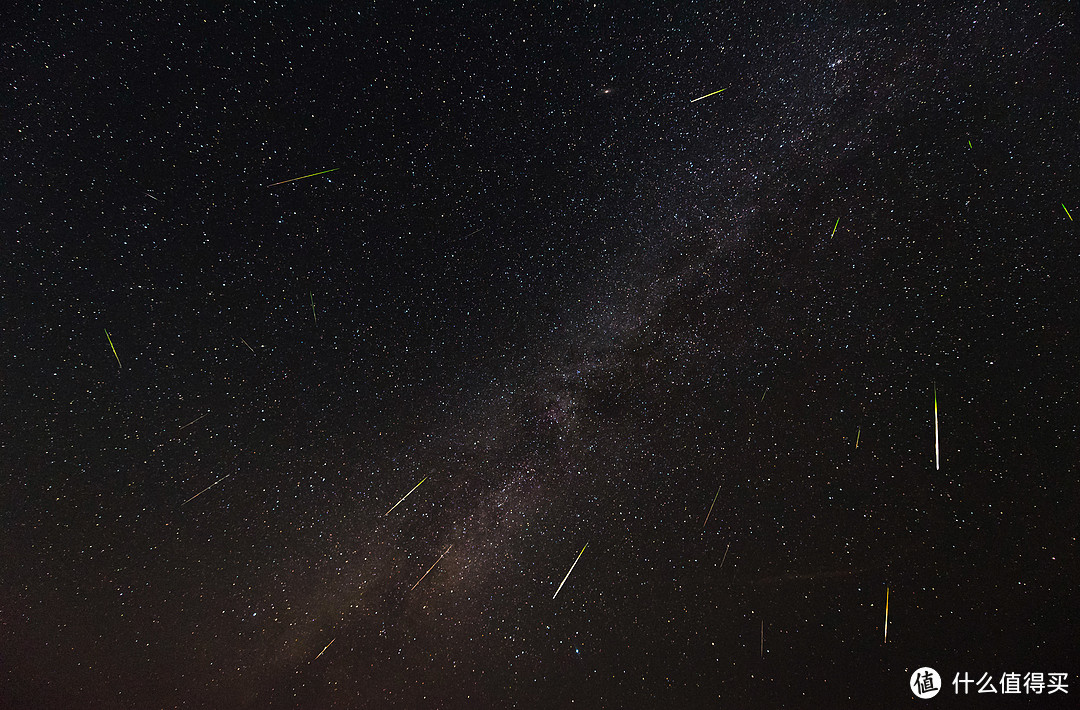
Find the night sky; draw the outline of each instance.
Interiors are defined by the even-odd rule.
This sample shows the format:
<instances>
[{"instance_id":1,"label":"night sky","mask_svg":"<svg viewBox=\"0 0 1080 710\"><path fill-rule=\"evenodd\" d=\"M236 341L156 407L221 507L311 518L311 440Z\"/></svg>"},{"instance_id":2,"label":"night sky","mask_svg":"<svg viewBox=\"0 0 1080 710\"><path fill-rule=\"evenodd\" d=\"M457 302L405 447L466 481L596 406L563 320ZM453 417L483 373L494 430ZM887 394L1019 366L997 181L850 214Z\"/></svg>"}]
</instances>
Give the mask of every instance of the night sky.
<instances>
[{"instance_id":1,"label":"night sky","mask_svg":"<svg viewBox=\"0 0 1080 710\"><path fill-rule=\"evenodd\" d=\"M1080 186L1080 27L1073 2L834 2L449 5L236 2L228 7L13 11L4 39L0 416L0 706L7 708L483 708L910 707L914 669L937 668L950 701L954 673L1069 672L1070 693L1029 699L1032 707L1066 707L1076 695L1080 426ZM1001 706L1008 697L978 695L977 706Z\"/></svg>"}]
</instances>

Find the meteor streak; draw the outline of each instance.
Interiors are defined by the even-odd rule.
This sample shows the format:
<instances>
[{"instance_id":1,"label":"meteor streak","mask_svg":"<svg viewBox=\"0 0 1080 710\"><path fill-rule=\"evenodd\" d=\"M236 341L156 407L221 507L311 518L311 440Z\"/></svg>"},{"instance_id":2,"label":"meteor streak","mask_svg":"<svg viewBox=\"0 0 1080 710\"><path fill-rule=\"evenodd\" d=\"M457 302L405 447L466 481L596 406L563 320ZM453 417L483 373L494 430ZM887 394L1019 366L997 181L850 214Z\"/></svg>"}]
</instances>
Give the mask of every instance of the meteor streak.
<instances>
[{"instance_id":1,"label":"meteor streak","mask_svg":"<svg viewBox=\"0 0 1080 710\"><path fill-rule=\"evenodd\" d=\"M697 98L690 101L692 103L709 97L720 93L726 90L726 89L721 89Z\"/></svg>"},{"instance_id":2,"label":"meteor streak","mask_svg":"<svg viewBox=\"0 0 1080 710\"><path fill-rule=\"evenodd\" d=\"M580 559L584 552L587 547L588 543L582 548L582 549L564 578L560 584L556 592L553 596L553 600L556 597L569 577L577 563Z\"/></svg>"},{"instance_id":3,"label":"meteor streak","mask_svg":"<svg viewBox=\"0 0 1080 710\"><path fill-rule=\"evenodd\" d=\"M268 185L268 187L283 184L290 182L304 179L328 173L333 172L341 168L335 168L314 173L307 175L289 179L281 181Z\"/></svg>"},{"instance_id":4,"label":"meteor streak","mask_svg":"<svg viewBox=\"0 0 1080 710\"><path fill-rule=\"evenodd\" d=\"M855 444L855 449L857 450L859 443L859 439L861 435L861 427L859 427L857 431L857 436Z\"/></svg>"},{"instance_id":5,"label":"meteor streak","mask_svg":"<svg viewBox=\"0 0 1080 710\"><path fill-rule=\"evenodd\" d=\"M705 520L703 524L702 530L704 531L712 511L714 507L720 491L720 487L718 485L718 489L715 495Z\"/></svg>"},{"instance_id":6,"label":"meteor streak","mask_svg":"<svg viewBox=\"0 0 1080 710\"><path fill-rule=\"evenodd\" d=\"M240 338L241 340L248 348L251 352L255 353L254 349L247 343L247 341L242 338Z\"/></svg>"},{"instance_id":7,"label":"meteor streak","mask_svg":"<svg viewBox=\"0 0 1080 710\"><path fill-rule=\"evenodd\" d=\"M112 351L117 361L120 368L122 368L122 365L119 360L117 352L113 343L111 340L111 337L106 328L105 332Z\"/></svg>"},{"instance_id":8,"label":"meteor streak","mask_svg":"<svg viewBox=\"0 0 1080 710\"><path fill-rule=\"evenodd\" d=\"M936 470L940 470L939 453L939 438L938 415L938 408L936 394L936 382L934 388L934 420L935 442L935 460Z\"/></svg>"},{"instance_id":9,"label":"meteor streak","mask_svg":"<svg viewBox=\"0 0 1080 710\"><path fill-rule=\"evenodd\" d=\"M887 594L885 610L884 642L882 643L887 643L887 637L888 615L889 592L889 588L887 586Z\"/></svg>"},{"instance_id":10,"label":"meteor streak","mask_svg":"<svg viewBox=\"0 0 1080 710\"><path fill-rule=\"evenodd\" d=\"M390 515L388 514L399 505L421 485L429 477L425 477L412 489L388 510L384 515Z\"/></svg>"},{"instance_id":11,"label":"meteor streak","mask_svg":"<svg viewBox=\"0 0 1080 710\"><path fill-rule=\"evenodd\" d=\"M327 644L313 660L318 660L318 658L322 656L334 641L336 641L336 636L331 642Z\"/></svg>"},{"instance_id":12,"label":"meteor streak","mask_svg":"<svg viewBox=\"0 0 1080 710\"><path fill-rule=\"evenodd\" d=\"M726 557L730 548L730 542L726 547L725 551L721 564L718 568L718 569L722 568L725 560L726 562Z\"/></svg>"},{"instance_id":13,"label":"meteor streak","mask_svg":"<svg viewBox=\"0 0 1080 710\"><path fill-rule=\"evenodd\" d=\"M232 473L219 479L205 488L201 491L185 501L180 505L184 505L198 497L222 481L226 480L227 478L231 477Z\"/></svg>"},{"instance_id":14,"label":"meteor streak","mask_svg":"<svg viewBox=\"0 0 1080 710\"><path fill-rule=\"evenodd\" d=\"M435 562L421 577L410 589L410 592L416 588L423 580L435 567L441 560L449 551L453 545L450 545L439 557Z\"/></svg>"},{"instance_id":15,"label":"meteor streak","mask_svg":"<svg viewBox=\"0 0 1080 710\"><path fill-rule=\"evenodd\" d=\"M310 301L314 319L317 325L317 316L313 300L313 294L309 290L309 301Z\"/></svg>"},{"instance_id":16,"label":"meteor streak","mask_svg":"<svg viewBox=\"0 0 1080 710\"><path fill-rule=\"evenodd\" d=\"M180 427L178 431L186 428L196 423L207 416L211 412L207 412L202 415L194 420Z\"/></svg>"},{"instance_id":17,"label":"meteor streak","mask_svg":"<svg viewBox=\"0 0 1080 710\"><path fill-rule=\"evenodd\" d=\"M1074 221L1066 207L1062 202L1062 206L1070 220L1070 221Z\"/></svg>"},{"instance_id":18,"label":"meteor streak","mask_svg":"<svg viewBox=\"0 0 1080 710\"><path fill-rule=\"evenodd\" d=\"M834 225L834 228L831 233L830 238L832 238L837 230L840 219L840 217L838 217Z\"/></svg>"}]
</instances>

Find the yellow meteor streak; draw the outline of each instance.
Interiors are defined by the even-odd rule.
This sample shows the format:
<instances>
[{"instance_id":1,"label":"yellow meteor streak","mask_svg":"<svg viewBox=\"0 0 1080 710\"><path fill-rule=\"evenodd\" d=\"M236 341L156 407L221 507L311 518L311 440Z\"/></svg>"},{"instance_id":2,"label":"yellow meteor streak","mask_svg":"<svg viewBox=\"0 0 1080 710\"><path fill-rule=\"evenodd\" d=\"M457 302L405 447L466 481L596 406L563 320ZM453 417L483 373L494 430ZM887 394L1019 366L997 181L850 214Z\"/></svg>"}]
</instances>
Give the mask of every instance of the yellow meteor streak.
<instances>
[{"instance_id":1,"label":"yellow meteor streak","mask_svg":"<svg viewBox=\"0 0 1080 710\"><path fill-rule=\"evenodd\" d=\"M426 481L428 477L425 477L412 489L388 510L384 515L388 515L410 495L425 481Z\"/></svg>"},{"instance_id":2,"label":"yellow meteor streak","mask_svg":"<svg viewBox=\"0 0 1080 710\"><path fill-rule=\"evenodd\" d=\"M582 548L582 549L564 578L560 584L555 594L553 595L553 599L556 597L569 577L577 563L580 559L584 552L587 547L588 543Z\"/></svg>"},{"instance_id":3,"label":"yellow meteor streak","mask_svg":"<svg viewBox=\"0 0 1080 710\"><path fill-rule=\"evenodd\" d=\"M717 569L721 569L723 565L726 560L726 557L730 548L730 542L726 547L724 555L722 559L721 564Z\"/></svg>"},{"instance_id":4,"label":"yellow meteor streak","mask_svg":"<svg viewBox=\"0 0 1080 710\"><path fill-rule=\"evenodd\" d=\"M859 440L861 433L861 427L859 427L857 431L857 436L855 444L855 449L857 450L859 444Z\"/></svg>"},{"instance_id":5,"label":"yellow meteor streak","mask_svg":"<svg viewBox=\"0 0 1080 710\"><path fill-rule=\"evenodd\" d=\"M242 338L240 338L241 340L248 348L251 352L255 353L254 349L247 343L247 341Z\"/></svg>"},{"instance_id":6,"label":"yellow meteor streak","mask_svg":"<svg viewBox=\"0 0 1080 710\"><path fill-rule=\"evenodd\" d=\"M328 173L333 172L341 168L335 168L314 173L307 175L289 179L270 184L268 187L283 184L290 182L304 179Z\"/></svg>"},{"instance_id":7,"label":"yellow meteor streak","mask_svg":"<svg viewBox=\"0 0 1080 710\"><path fill-rule=\"evenodd\" d=\"M117 361L120 368L122 368L122 365L119 360L117 352L109 334L106 328L105 332L112 351Z\"/></svg>"},{"instance_id":8,"label":"yellow meteor streak","mask_svg":"<svg viewBox=\"0 0 1080 710\"><path fill-rule=\"evenodd\" d=\"M1070 220L1070 221L1074 221L1066 207L1062 202L1062 206Z\"/></svg>"},{"instance_id":9,"label":"yellow meteor streak","mask_svg":"<svg viewBox=\"0 0 1080 710\"><path fill-rule=\"evenodd\" d=\"M231 477L232 473L219 479L205 488L201 491L190 498L184 501L181 505L185 505L189 502L200 496L214 486L230 477Z\"/></svg>"},{"instance_id":10,"label":"yellow meteor streak","mask_svg":"<svg viewBox=\"0 0 1080 710\"><path fill-rule=\"evenodd\" d=\"M884 641L884 643L887 643L887 637L888 615L889 593L889 589L887 586L887 595L885 611Z\"/></svg>"},{"instance_id":11,"label":"yellow meteor streak","mask_svg":"<svg viewBox=\"0 0 1080 710\"><path fill-rule=\"evenodd\" d=\"M726 89L721 89L697 98L690 101L692 103L712 96L720 93L726 90Z\"/></svg>"},{"instance_id":12,"label":"yellow meteor streak","mask_svg":"<svg viewBox=\"0 0 1080 710\"><path fill-rule=\"evenodd\" d=\"M714 507L720 491L720 486L718 488L711 505L705 520L703 526L702 530L704 531L712 511Z\"/></svg>"},{"instance_id":13,"label":"yellow meteor streak","mask_svg":"<svg viewBox=\"0 0 1080 710\"><path fill-rule=\"evenodd\" d=\"M323 655L333 642L336 641L336 636L331 642L327 644L313 660L313 661L316 660Z\"/></svg>"},{"instance_id":14,"label":"yellow meteor streak","mask_svg":"<svg viewBox=\"0 0 1080 710\"><path fill-rule=\"evenodd\" d=\"M840 217L838 217L834 225L834 228L831 233L830 238L832 238L837 230L840 219Z\"/></svg>"},{"instance_id":15,"label":"yellow meteor streak","mask_svg":"<svg viewBox=\"0 0 1080 710\"><path fill-rule=\"evenodd\" d=\"M939 438L938 415L938 408L936 394L936 382L934 388L934 419L935 441L935 460L936 470L940 470L939 453Z\"/></svg>"},{"instance_id":16,"label":"yellow meteor streak","mask_svg":"<svg viewBox=\"0 0 1080 710\"><path fill-rule=\"evenodd\" d=\"M421 577L410 589L410 592L414 590L423 580L435 567L441 560L449 551L453 545L450 545L427 571Z\"/></svg>"}]
</instances>

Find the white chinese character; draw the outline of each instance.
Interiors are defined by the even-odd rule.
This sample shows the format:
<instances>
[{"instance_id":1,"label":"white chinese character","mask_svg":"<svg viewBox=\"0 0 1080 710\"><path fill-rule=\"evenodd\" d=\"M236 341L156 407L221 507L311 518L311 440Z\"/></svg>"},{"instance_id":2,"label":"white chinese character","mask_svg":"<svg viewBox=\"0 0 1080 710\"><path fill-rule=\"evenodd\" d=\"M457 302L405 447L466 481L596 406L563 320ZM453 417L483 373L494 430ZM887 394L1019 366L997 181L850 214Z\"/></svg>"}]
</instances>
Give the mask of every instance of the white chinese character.
<instances>
[{"instance_id":1,"label":"white chinese character","mask_svg":"<svg viewBox=\"0 0 1080 710\"><path fill-rule=\"evenodd\" d=\"M1001 680L1002 694L1020 694L1020 687L1021 675L1018 673L1003 673Z\"/></svg>"},{"instance_id":2,"label":"white chinese character","mask_svg":"<svg viewBox=\"0 0 1080 710\"><path fill-rule=\"evenodd\" d=\"M1041 672L1030 672L1025 674L1024 679L1024 685L1026 693L1042 694L1044 687L1044 674Z\"/></svg>"},{"instance_id":3,"label":"white chinese character","mask_svg":"<svg viewBox=\"0 0 1080 710\"><path fill-rule=\"evenodd\" d=\"M964 687L963 695L969 694L968 688L973 681L970 678L967 672L964 672L964 676L962 680L959 673L956 674L952 682L954 686L954 690L956 694L960 694L959 686L962 684Z\"/></svg>"},{"instance_id":4,"label":"white chinese character","mask_svg":"<svg viewBox=\"0 0 1080 710\"><path fill-rule=\"evenodd\" d=\"M1048 684L1049 690L1048 694L1052 694L1056 692L1068 693L1066 681L1068 673L1048 673Z\"/></svg>"},{"instance_id":5,"label":"white chinese character","mask_svg":"<svg viewBox=\"0 0 1080 710\"><path fill-rule=\"evenodd\" d=\"M997 689L994 687L992 679L988 673L983 673L979 681L979 686L978 693L998 693Z\"/></svg>"}]
</instances>

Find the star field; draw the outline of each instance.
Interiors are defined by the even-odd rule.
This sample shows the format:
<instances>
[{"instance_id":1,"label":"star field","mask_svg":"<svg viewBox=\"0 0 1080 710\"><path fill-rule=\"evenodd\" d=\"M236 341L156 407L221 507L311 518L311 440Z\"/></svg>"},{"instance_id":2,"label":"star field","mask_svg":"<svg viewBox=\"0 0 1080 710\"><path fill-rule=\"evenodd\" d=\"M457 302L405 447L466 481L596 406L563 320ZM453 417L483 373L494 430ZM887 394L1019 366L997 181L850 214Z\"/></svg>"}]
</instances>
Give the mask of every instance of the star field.
<instances>
[{"instance_id":1,"label":"star field","mask_svg":"<svg viewBox=\"0 0 1080 710\"><path fill-rule=\"evenodd\" d=\"M422 708L899 707L915 702L908 679L922 665L938 669L950 696L953 673L1076 672L1078 307L1078 25L1072 2L1003 3L696 3L479 6L370 4L322 9L278 2L213 8L21 8L5 43L4 243L0 525L0 707ZM935 462L935 390L941 449ZM1038 701L1065 708L1068 694Z\"/></svg>"}]
</instances>

